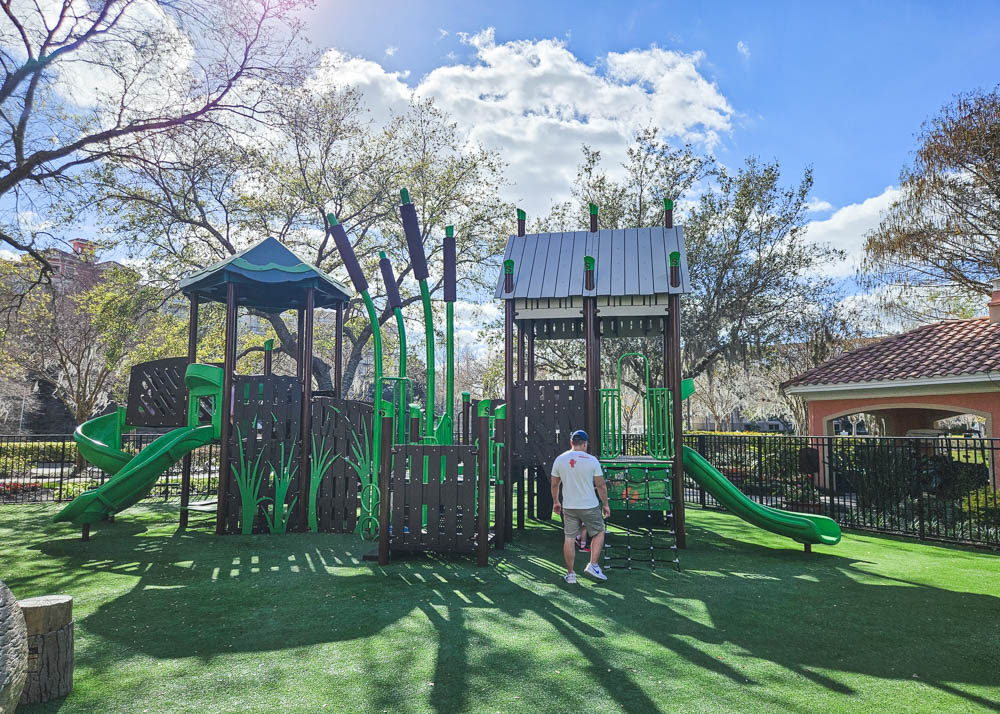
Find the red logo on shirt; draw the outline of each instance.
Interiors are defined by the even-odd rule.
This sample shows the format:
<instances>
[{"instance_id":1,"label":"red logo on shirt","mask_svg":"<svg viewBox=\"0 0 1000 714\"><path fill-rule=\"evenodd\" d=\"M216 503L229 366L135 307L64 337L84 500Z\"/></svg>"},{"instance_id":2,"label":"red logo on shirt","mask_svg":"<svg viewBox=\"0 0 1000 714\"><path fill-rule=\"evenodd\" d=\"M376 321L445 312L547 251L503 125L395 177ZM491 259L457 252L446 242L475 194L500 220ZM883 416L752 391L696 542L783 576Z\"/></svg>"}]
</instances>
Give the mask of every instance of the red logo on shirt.
<instances>
[{"instance_id":1,"label":"red logo on shirt","mask_svg":"<svg viewBox=\"0 0 1000 714\"><path fill-rule=\"evenodd\" d=\"M575 463L576 463L575 459L570 459L569 462L571 468L575 468Z\"/></svg>"}]
</instances>

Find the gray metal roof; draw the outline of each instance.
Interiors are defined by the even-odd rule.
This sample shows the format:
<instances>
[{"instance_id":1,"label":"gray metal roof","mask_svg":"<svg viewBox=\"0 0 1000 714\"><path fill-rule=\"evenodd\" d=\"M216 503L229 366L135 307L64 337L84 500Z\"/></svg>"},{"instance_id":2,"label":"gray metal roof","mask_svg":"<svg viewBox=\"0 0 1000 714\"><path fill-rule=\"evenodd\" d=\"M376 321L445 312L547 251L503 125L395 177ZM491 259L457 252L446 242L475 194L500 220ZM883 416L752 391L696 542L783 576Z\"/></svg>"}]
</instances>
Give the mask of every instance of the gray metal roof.
<instances>
[{"instance_id":1,"label":"gray metal roof","mask_svg":"<svg viewBox=\"0 0 1000 714\"><path fill-rule=\"evenodd\" d=\"M661 227L633 229L531 234L522 237L510 236L503 258L514 260L514 290L511 295L503 292L504 274L499 275L495 298L561 298L586 295L626 296L690 292L690 287L682 228L675 226L669 229ZM669 278L669 254L675 251L680 253L681 285L672 288ZM584 258L588 254L595 259L595 291L584 291Z\"/></svg>"}]
</instances>

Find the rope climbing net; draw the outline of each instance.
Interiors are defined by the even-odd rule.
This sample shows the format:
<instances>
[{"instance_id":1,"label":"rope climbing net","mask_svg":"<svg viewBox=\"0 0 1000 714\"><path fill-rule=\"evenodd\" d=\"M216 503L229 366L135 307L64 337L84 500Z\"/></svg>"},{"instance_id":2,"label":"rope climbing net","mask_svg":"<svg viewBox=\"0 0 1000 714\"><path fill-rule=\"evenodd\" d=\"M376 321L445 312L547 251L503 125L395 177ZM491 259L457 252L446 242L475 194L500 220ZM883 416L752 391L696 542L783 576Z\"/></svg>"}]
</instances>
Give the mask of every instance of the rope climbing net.
<instances>
[{"instance_id":1,"label":"rope climbing net","mask_svg":"<svg viewBox=\"0 0 1000 714\"><path fill-rule=\"evenodd\" d=\"M668 564L680 570L674 526L670 468L664 465L604 465L604 474L608 489L609 503L612 513L603 553L607 569L632 569L633 565L648 565L651 569Z\"/></svg>"}]
</instances>

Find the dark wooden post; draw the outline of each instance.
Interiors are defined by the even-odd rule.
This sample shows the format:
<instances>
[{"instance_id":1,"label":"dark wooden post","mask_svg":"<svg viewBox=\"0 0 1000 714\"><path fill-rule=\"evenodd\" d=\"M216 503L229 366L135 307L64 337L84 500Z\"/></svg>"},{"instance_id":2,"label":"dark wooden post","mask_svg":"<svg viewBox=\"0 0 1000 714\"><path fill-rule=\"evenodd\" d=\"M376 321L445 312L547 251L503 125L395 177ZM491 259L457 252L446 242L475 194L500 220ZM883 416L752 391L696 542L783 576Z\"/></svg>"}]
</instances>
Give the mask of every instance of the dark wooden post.
<instances>
[{"instance_id":1,"label":"dark wooden post","mask_svg":"<svg viewBox=\"0 0 1000 714\"><path fill-rule=\"evenodd\" d=\"M308 496L310 475L311 435L312 370L315 293L315 289L311 287L306 290L306 304L301 338L302 344L302 412L300 422L300 458L298 499L299 523L302 531L308 531L308 517L309 501Z\"/></svg>"},{"instance_id":2,"label":"dark wooden post","mask_svg":"<svg viewBox=\"0 0 1000 714\"><path fill-rule=\"evenodd\" d=\"M536 379L535 344L535 326L534 321L528 322L527 335L527 380L532 381Z\"/></svg>"},{"instance_id":3,"label":"dark wooden post","mask_svg":"<svg viewBox=\"0 0 1000 714\"><path fill-rule=\"evenodd\" d=\"M299 308L297 312L297 329L296 352L296 360L297 364L296 373L297 378L301 380L303 377L303 345L304 323L304 309Z\"/></svg>"},{"instance_id":4,"label":"dark wooden post","mask_svg":"<svg viewBox=\"0 0 1000 714\"><path fill-rule=\"evenodd\" d=\"M336 308L335 346L334 363L334 393L337 398L343 398L342 389L343 355L344 303L340 302Z\"/></svg>"},{"instance_id":5,"label":"dark wooden post","mask_svg":"<svg viewBox=\"0 0 1000 714\"><path fill-rule=\"evenodd\" d=\"M238 310L236 284L229 281L227 285L227 297L225 323L225 339L223 368L224 372L222 393L219 480L218 487L216 534L224 534L228 503L228 490L230 475L229 445L232 427L231 422L232 417L233 381L236 358L237 326L237 314Z\"/></svg>"},{"instance_id":6,"label":"dark wooden post","mask_svg":"<svg viewBox=\"0 0 1000 714\"><path fill-rule=\"evenodd\" d=\"M517 380L522 383L526 377L526 340L525 329L522 324L517 324Z\"/></svg>"},{"instance_id":7,"label":"dark wooden post","mask_svg":"<svg viewBox=\"0 0 1000 714\"><path fill-rule=\"evenodd\" d=\"M484 415L476 417L477 451L477 560L479 566L484 566L488 564L488 533L489 511L489 417Z\"/></svg>"},{"instance_id":8,"label":"dark wooden post","mask_svg":"<svg viewBox=\"0 0 1000 714\"><path fill-rule=\"evenodd\" d=\"M686 548L686 537L684 493L683 436L683 418L681 394L682 375L681 346L680 293L669 293L668 301L670 324L670 349L667 357L673 364L670 373L671 380L673 441L674 455L672 489L674 512L674 525L677 548ZM679 252L670 254L670 282L672 288L680 288L681 284L680 275ZM665 212L670 221L671 211Z\"/></svg>"},{"instance_id":9,"label":"dark wooden post","mask_svg":"<svg viewBox=\"0 0 1000 714\"><path fill-rule=\"evenodd\" d=\"M473 430L471 422L472 418L472 413L471 394L465 390L461 395L462 399L462 422L461 437L462 443L467 445L472 443L472 436Z\"/></svg>"},{"instance_id":10,"label":"dark wooden post","mask_svg":"<svg viewBox=\"0 0 1000 714\"><path fill-rule=\"evenodd\" d=\"M190 452L184 455L182 462L182 475L180 501L179 527L183 529L188 526L189 515L188 511L190 491L192 458ZM189 311L188 354L188 364L193 364L197 362L198 303L198 295L195 291L189 297L190 302Z\"/></svg>"},{"instance_id":11,"label":"dark wooden post","mask_svg":"<svg viewBox=\"0 0 1000 714\"><path fill-rule=\"evenodd\" d=\"M599 414L600 385L599 372L600 359L599 354L600 347L597 332L597 317L596 296L588 294L583 297L583 313L585 349L585 379L586 385L585 414L586 430L590 438L589 449L592 454L600 455ZM584 291L593 291L595 285L594 274L596 265L592 256L584 256Z\"/></svg>"},{"instance_id":12,"label":"dark wooden post","mask_svg":"<svg viewBox=\"0 0 1000 714\"><path fill-rule=\"evenodd\" d=\"M494 547L498 550L503 550L507 539L505 534L506 530L507 517L506 488L503 458L503 452L496 455L497 460L496 467L496 481L494 485ZM497 441L497 428L500 423L498 420L494 420L493 442L488 440L486 444L488 449ZM502 451L506 452L506 445Z\"/></svg>"},{"instance_id":13,"label":"dark wooden post","mask_svg":"<svg viewBox=\"0 0 1000 714\"><path fill-rule=\"evenodd\" d=\"M391 482L392 460L394 433L392 416L380 416L376 411L375 418L382 418L381 439L381 444L374 446L381 449L380 467L379 472L376 476L380 495L378 519L379 524L378 561L380 565L388 565L390 557L390 530Z\"/></svg>"},{"instance_id":14,"label":"dark wooden post","mask_svg":"<svg viewBox=\"0 0 1000 714\"><path fill-rule=\"evenodd\" d=\"M515 418L514 391L514 333L515 301L513 296L514 286L514 260L506 260L504 264L505 320L505 360L504 365L506 417L512 422ZM505 481L504 486L498 483L495 520L496 526L495 535L497 548L502 550L505 538L503 536L504 525L510 520L506 510L510 506L503 497L506 485L511 480L512 445L510 440L505 440L503 444L502 472L499 468L497 474L498 481Z\"/></svg>"},{"instance_id":15,"label":"dark wooden post","mask_svg":"<svg viewBox=\"0 0 1000 714\"><path fill-rule=\"evenodd\" d=\"M524 237L526 228L526 213L521 209L517 209L517 237Z\"/></svg>"}]
</instances>

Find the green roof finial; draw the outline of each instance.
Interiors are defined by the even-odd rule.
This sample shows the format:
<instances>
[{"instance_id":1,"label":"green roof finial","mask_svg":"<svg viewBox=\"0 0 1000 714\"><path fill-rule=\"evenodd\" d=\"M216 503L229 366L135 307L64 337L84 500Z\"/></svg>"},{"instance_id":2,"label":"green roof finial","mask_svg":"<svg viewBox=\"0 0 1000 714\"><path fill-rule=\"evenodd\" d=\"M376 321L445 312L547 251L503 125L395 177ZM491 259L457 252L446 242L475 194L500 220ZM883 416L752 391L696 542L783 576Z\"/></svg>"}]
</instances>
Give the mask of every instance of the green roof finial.
<instances>
[{"instance_id":1,"label":"green roof finial","mask_svg":"<svg viewBox=\"0 0 1000 714\"><path fill-rule=\"evenodd\" d=\"M584 256L584 266L585 270L594 270L595 266L595 259L591 256Z\"/></svg>"},{"instance_id":2,"label":"green roof finial","mask_svg":"<svg viewBox=\"0 0 1000 714\"><path fill-rule=\"evenodd\" d=\"M264 346L264 350L268 352L269 352L273 350L274 341L273 339L269 339L265 341Z\"/></svg>"},{"instance_id":3,"label":"green roof finial","mask_svg":"<svg viewBox=\"0 0 1000 714\"><path fill-rule=\"evenodd\" d=\"M379 258L382 259L386 259L387 257L385 251L380 251L379 254Z\"/></svg>"},{"instance_id":4,"label":"green roof finial","mask_svg":"<svg viewBox=\"0 0 1000 714\"><path fill-rule=\"evenodd\" d=\"M400 189L401 203L404 204L408 204L411 202L408 190L405 188Z\"/></svg>"},{"instance_id":5,"label":"green roof finial","mask_svg":"<svg viewBox=\"0 0 1000 714\"><path fill-rule=\"evenodd\" d=\"M680 267L680 252L676 251L671 252L669 257L670 259L670 267Z\"/></svg>"},{"instance_id":6,"label":"green roof finial","mask_svg":"<svg viewBox=\"0 0 1000 714\"><path fill-rule=\"evenodd\" d=\"M526 220L526 212L518 207L517 212L517 220Z\"/></svg>"},{"instance_id":7,"label":"green roof finial","mask_svg":"<svg viewBox=\"0 0 1000 714\"><path fill-rule=\"evenodd\" d=\"M663 200L665 211L669 211L673 210L673 200L665 197Z\"/></svg>"},{"instance_id":8,"label":"green roof finial","mask_svg":"<svg viewBox=\"0 0 1000 714\"><path fill-rule=\"evenodd\" d=\"M334 213L331 212L327 214L327 220L330 226L334 226L338 225L338 221Z\"/></svg>"},{"instance_id":9,"label":"green roof finial","mask_svg":"<svg viewBox=\"0 0 1000 714\"><path fill-rule=\"evenodd\" d=\"M445 231L446 237L454 237L454 227L455 226L449 225L445 227Z\"/></svg>"},{"instance_id":10,"label":"green roof finial","mask_svg":"<svg viewBox=\"0 0 1000 714\"><path fill-rule=\"evenodd\" d=\"M514 262L511 258L504 261L504 275L512 275L514 272Z\"/></svg>"},{"instance_id":11,"label":"green roof finial","mask_svg":"<svg viewBox=\"0 0 1000 714\"><path fill-rule=\"evenodd\" d=\"M597 204L593 203L589 203L589 211L590 215L598 215L598 213L599 209Z\"/></svg>"}]
</instances>

